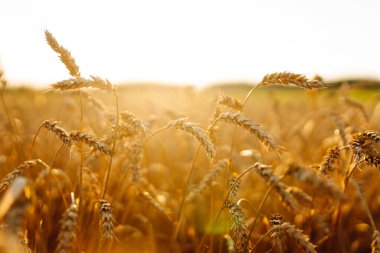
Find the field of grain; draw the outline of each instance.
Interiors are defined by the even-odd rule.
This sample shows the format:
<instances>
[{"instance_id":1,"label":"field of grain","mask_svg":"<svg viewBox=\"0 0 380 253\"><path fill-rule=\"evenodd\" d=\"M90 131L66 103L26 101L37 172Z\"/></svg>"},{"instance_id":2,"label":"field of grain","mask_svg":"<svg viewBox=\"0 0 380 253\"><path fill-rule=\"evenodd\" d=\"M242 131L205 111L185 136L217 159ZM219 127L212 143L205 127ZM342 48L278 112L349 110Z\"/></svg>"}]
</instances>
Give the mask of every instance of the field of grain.
<instances>
[{"instance_id":1,"label":"field of grain","mask_svg":"<svg viewBox=\"0 0 380 253\"><path fill-rule=\"evenodd\" d=\"M6 80L6 73L1 73L0 141L0 252L267 252L380 252L380 189L377 184L380 179L380 91L375 89L359 90L347 84L329 88L319 77L311 78L287 72L268 74L257 85L236 87L211 87L201 90L190 87L150 86L118 86L96 76L82 77L71 53L56 41L52 34L46 31L45 35L49 45L58 55L70 74L67 80L59 80L47 89L10 88Z\"/></svg>"}]
</instances>

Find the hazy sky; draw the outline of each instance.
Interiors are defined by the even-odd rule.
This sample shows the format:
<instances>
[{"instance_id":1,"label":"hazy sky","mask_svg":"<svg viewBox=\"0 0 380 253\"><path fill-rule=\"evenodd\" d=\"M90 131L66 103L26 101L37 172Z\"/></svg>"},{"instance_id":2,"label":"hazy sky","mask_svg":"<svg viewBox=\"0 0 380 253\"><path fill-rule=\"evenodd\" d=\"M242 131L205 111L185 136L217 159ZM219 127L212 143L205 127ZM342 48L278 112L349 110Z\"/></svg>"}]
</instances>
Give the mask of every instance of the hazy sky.
<instances>
[{"instance_id":1,"label":"hazy sky","mask_svg":"<svg viewBox=\"0 0 380 253\"><path fill-rule=\"evenodd\" d=\"M364 0L274 1L225 1L219 0L211 1L203 0L181 1L177 0L127 1L68 0L64 1L46 0L2 0L0 6L0 65L6 72L7 79L12 82L31 82L41 86L70 77L68 72L59 61L56 55L45 42L44 29L51 31L60 43L71 51L81 69L83 75L97 75L115 82L124 81L149 81L201 85L225 81L257 81L266 73L280 71L290 71L311 76L318 74L328 79L349 76L380 78L380 2Z\"/></svg>"}]
</instances>

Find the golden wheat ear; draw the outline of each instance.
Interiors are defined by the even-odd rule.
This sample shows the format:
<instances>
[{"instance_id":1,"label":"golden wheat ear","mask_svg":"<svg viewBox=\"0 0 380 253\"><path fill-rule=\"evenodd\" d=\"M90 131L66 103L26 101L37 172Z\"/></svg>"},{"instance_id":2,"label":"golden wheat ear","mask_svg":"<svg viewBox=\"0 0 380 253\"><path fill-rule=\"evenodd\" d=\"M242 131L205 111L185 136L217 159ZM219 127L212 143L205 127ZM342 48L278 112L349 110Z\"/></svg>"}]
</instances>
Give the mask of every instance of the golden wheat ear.
<instances>
[{"instance_id":1,"label":"golden wheat ear","mask_svg":"<svg viewBox=\"0 0 380 253\"><path fill-rule=\"evenodd\" d=\"M58 237L58 244L54 252L57 253L73 252L73 250L76 244L77 240L77 229L78 211L77 206L75 202L74 194L72 191L71 196L71 203L70 207L66 210L62 217L61 222L61 228Z\"/></svg>"},{"instance_id":2,"label":"golden wheat ear","mask_svg":"<svg viewBox=\"0 0 380 253\"><path fill-rule=\"evenodd\" d=\"M309 241L309 237L308 236L304 234L302 230L298 229L293 225L288 222L283 222L283 219L281 215L275 215L270 218L269 222L271 226L270 233L271 233L271 237L275 242L277 245L281 247L279 243L281 243L281 240L284 235L285 234L295 241L299 247L303 252L308 253L317 253L316 249L315 251L316 246Z\"/></svg>"},{"instance_id":3,"label":"golden wheat ear","mask_svg":"<svg viewBox=\"0 0 380 253\"><path fill-rule=\"evenodd\" d=\"M69 51L65 48L63 46L59 45L52 33L51 33L47 30L45 30L45 37L47 42L53 51L54 51L58 54L61 61L66 67L69 71L70 75L74 77L79 77L80 75L79 67L76 63L75 60L71 55L70 51Z\"/></svg>"},{"instance_id":4,"label":"golden wheat ear","mask_svg":"<svg viewBox=\"0 0 380 253\"><path fill-rule=\"evenodd\" d=\"M276 72L274 73L265 75L264 77L258 85L259 86L277 85L290 86L290 85L300 87L306 89L319 89L324 88L326 87L322 81L317 79L313 79L311 80L307 78L303 75L301 74L297 74L289 72Z\"/></svg>"},{"instance_id":5,"label":"golden wheat ear","mask_svg":"<svg viewBox=\"0 0 380 253\"><path fill-rule=\"evenodd\" d=\"M275 140L269 133L265 131L261 128L260 124L256 123L242 115L240 112L235 113L231 112L222 112L217 119L225 122L228 123L242 127L244 129L257 137L258 140L269 150L280 151L284 150L284 148L278 145Z\"/></svg>"},{"instance_id":6,"label":"golden wheat ear","mask_svg":"<svg viewBox=\"0 0 380 253\"><path fill-rule=\"evenodd\" d=\"M99 205L100 221L100 226L101 230L102 240L105 241L115 240L116 238L114 231L114 227L115 219L112 210L111 205L108 201L104 199L99 199L101 200L98 200Z\"/></svg>"},{"instance_id":7,"label":"golden wheat ear","mask_svg":"<svg viewBox=\"0 0 380 253\"><path fill-rule=\"evenodd\" d=\"M182 130L188 133L198 140L198 141L204 149L206 152L210 160L213 160L216 155L215 147L207 135L205 131L200 128L194 123L190 122L186 122L186 118L180 118L169 122L169 125Z\"/></svg>"}]
</instances>

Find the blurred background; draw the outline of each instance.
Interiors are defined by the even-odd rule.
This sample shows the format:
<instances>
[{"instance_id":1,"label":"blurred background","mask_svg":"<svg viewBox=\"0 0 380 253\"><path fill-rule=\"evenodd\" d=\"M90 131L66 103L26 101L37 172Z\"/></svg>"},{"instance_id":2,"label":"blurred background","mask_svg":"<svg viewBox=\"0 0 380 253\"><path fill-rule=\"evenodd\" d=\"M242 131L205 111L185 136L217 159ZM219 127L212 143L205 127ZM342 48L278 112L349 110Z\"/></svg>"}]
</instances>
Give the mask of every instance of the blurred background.
<instances>
[{"instance_id":1,"label":"blurred background","mask_svg":"<svg viewBox=\"0 0 380 253\"><path fill-rule=\"evenodd\" d=\"M69 74L45 41L44 30L48 28L62 45L71 51L81 69L83 76L92 74L107 78L115 83L164 83L202 87L206 85L234 82L250 83L258 81L267 73L279 71L290 71L311 76L317 74L328 80L355 78L376 79L380 77L380 63L379 2L367 0L361 1L346 0L330 1L282 1L278 0L262 1L176 1L172 0L156 1L110 1L84 0L80 1L22 0L5 0L1 2L0 67L4 69L7 78L12 85L25 84L44 87L54 82L69 78Z\"/></svg>"}]
</instances>

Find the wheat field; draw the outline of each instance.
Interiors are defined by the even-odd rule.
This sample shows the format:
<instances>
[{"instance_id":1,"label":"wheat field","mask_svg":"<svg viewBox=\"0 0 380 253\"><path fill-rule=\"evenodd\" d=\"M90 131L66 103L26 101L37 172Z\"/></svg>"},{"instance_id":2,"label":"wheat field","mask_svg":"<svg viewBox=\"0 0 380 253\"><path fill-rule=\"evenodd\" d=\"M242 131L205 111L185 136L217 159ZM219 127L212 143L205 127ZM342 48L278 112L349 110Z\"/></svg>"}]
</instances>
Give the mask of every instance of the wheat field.
<instances>
[{"instance_id":1,"label":"wheat field","mask_svg":"<svg viewBox=\"0 0 380 253\"><path fill-rule=\"evenodd\" d=\"M52 49L69 73L67 80L58 80L47 89L10 88L5 73L1 72L0 147L0 252L251 252L380 252L380 189L377 184L380 178L380 90L355 90L349 83L331 87L319 77L309 78L301 74L286 72L269 73L259 83L237 88L210 87L201 91L190 87L150 86L118 86L103 78L96 76L84 77L69 50L60 44L49 31L45 31L47 46Z\"/></svg>"}]
</instances>

